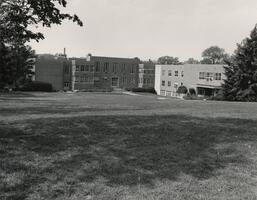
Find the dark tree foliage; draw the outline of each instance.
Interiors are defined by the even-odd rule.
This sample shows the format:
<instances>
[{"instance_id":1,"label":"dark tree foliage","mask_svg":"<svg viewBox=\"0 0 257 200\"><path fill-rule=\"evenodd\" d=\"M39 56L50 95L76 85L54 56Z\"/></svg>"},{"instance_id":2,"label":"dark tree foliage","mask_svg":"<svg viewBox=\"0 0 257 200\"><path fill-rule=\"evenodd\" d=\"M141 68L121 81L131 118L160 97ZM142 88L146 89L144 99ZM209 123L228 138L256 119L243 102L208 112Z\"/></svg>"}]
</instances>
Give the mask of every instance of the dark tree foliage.
<instances>
[{"instance_id":1,"label":"dark tree foliage","mask_svg":"<svg viewBox=\"0 0 257 200\"><path fill-rule=\"evenodd\" d=\"M34 57L33 51L25 43L34 40L38 41L45 38L41 32L34 32L29 28L41 25L44 27L49 27L53 24L60 25L64 19L71 20L81 26L84 25L77 15L71 15L67 13L62 13L59 8L62 7L66 7L67 1L65 0L0 0L0 88L8 84L15 84L18 80L23 79L29 74L28 68L29 68L27 61L29 58Z\"/></svg>"},{"instance_id":2,"label":"dark tree foliage","mask_svg":"<svg viewBox=\"0 0 257 200\"><path fill-rule=\"evenodd\" d=\"M160 64L165 64L178 65L182 63L180 62L178 57L165 56L158 58L158 59L157 63Z\"/></svg>"},{"instance_id":3,"label":"dark tree foliage","mask_svg":"<svg viewBox=\"0 0 257 200\"><path fill-rule=\"evenodd\" d=\"M223 89L225 98L228 100L241 101L257 101L257 26L255 26L250 35L250 37L245 39L242 43L237 45L238 46L234 56L225 68L225 74L227 78L224 82Z\"/></svg>"},{"instance_id":4,"label":"dark tree foliage","mask_svg":"<svg viewBox=\"0 0 257 200\"><path fill-rule=\"evenodd\" d=\"M41 24L42 26L49 27L53 24L61 24L63 20L67 19L77 23L81 26L83 25L82 21L78 17L77 15L71 15L66 13L62 13L57 7L58 3L61 6L66 7L68 1L64 0L2 0L0 4L0 25L1 39L4 39L4 42L26 42L30 40L37 40L44 39L43 33L34 33L33 31L29 30L29 26L34 25Z\"/></svg>"},{"instance_id":5,"label":"dark tree foliage","mask_svg":"<svg viewBox=\"0 0 257 200\"><path fill-rule=\"evenodd\" d=\"M228 54L225 53L225 50L217 46L211 46L203 51L202 55L203 59L201 62L203 64L224 64L228 57L229 57Z\"/></svg>"},{"instance_id":6,"label":"dark tree foliage","mask_svg":"<svg viewBox=\"0 0 257 200\"><path fill-rule=\"evenodd\" d=\"M16 47L10 46L1 48L0 51L1 58L0 61L0 88L2 88L7 85L12 85L16 86L19 84L23 83L31 77L29 76L33 74L32 70L31 69L34 63L35 54L33 50L32 50L30 46L21 45L19 46L14 46Z\"/></svg>"},{"instance_id":7,"label":"dark tree foliage","mask_svg":"<svg viewBox=\"0 0 257 200\"><path fill-rule=\"evenodd\" d=\"M199 64L200 62L198 60L193 58L189 58L186 62L185 60L185 64Z\"/></svg>"}]
</instances>

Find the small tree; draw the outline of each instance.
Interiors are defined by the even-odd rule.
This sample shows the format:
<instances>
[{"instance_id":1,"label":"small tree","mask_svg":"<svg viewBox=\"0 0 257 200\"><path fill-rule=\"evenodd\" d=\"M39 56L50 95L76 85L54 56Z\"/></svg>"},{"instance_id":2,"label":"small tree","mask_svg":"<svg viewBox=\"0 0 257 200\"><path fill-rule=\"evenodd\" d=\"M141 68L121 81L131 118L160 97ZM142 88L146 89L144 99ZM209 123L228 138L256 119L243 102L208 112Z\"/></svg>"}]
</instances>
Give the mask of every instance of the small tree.
<instances>
[{"instance_id":1,"label":"small tree","mask_svg":"<svg viewBox=\"0 0 257 200\"><path fill-rule=\"evenodd\" d=\"M186 86L179 86L178 91L177 89L177 93L182 94L187 94L188 90Z\"/></svg>"},{"instance_id":2,"label":"small tree","mask_svg":"<svg viewBox=\"0 0 257 200\"><path fill-rule=\"evenodd\" d=\"M231 61L227 63L229 65L225 69L225 74L227 78L224 82L223 89L225 98L228 100L247 101L257 101L257 24L252 31L249 38L242 41L242 43L237 45L237 49Z\"/></svg>"}]
</instances>

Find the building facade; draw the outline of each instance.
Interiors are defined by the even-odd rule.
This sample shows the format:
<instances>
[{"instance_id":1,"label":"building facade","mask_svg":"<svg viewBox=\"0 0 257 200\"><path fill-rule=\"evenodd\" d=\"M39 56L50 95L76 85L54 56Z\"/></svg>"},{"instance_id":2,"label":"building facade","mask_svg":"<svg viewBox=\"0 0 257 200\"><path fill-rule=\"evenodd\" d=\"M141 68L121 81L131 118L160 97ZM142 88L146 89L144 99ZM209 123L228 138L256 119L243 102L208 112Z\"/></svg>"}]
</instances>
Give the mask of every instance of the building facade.
<instances>
[{"instance_id":1,"label":"building facade","mask_svg":"<svg viewBox=\"0 0 257 200\"><path fill-rule=\"evenodd\" d=\"M90 54L85 58L69 58L69 59L61 57L39 57L36 63L36 81L40 81L44 82L51 83L55 90L98 90L111 90L114 88L133 88L137 87L138 83L138 69L140 61L138 58L119 58L105 57L93 56Z\"/></svg>"},{"instance_id":2,"label":"building facade","mask_svg":"<svg viewBox=\"0 0 257 200\"><path fill-rule=\"evenodd\" d=\"M154 88L155 74L155 63L154 63L150 61L149 62L145 62L141 64L139 64L139 74L138 87L141 88Z\"/></svg>"},{"instance_id":3,"label":"building facade","mask_svg":"<svg viewBox=\"0 0 257 200\"><path fill-rule=\"evenodd\" d=\"M42 55L38 55L38 56L35 63L35 81L45 82L48 83L52 84L54 90L63 90L64 88L64 83L65 79L64 74L64 67L66 66L70 66L69 61L64 57L60 56L56 56L48 54L44 54ZM67 77L68 80L71 77Z\"/></svg>"},{"instance_id":4,"label":"building facade","mask_svg":"<svg viewBox=\"0 0 257 200\"><path fill-rule=\"evenodd\" d=\"M185 64L183 65L156 65L155 70L155 89L158 95L165 96L178 96L177 91L180 86L184 86L188 89L193 88L197 95L208 96L215 96L220 89L223 82L225 78L223 65L216 65L194 64Z\"/></svg>"}]
</instances>

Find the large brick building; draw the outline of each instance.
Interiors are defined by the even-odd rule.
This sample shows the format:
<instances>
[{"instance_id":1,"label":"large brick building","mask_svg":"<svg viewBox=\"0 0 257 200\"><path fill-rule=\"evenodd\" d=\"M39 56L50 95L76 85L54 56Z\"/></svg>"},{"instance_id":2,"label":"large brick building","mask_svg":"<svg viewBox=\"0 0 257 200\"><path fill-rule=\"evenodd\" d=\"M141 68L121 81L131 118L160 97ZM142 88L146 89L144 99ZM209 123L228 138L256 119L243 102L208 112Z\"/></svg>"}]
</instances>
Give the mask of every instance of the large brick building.
<instances>
[{"instance_id":1,"label":"large brick building","mask_svg":"<svg viewBox=\"0 0 257 200\"><path fill-rule=\"evenodd\" d=\"M36 80L39 81L51 83L55 90L98 90L96 89L105 90L110 90L113 88L132 88L137 87L138 83L138 68L140 61L138 58L121 58L105 57L93 56L90 54L85 58L72 58L66 59L65 56L39 56L36 63Z\"/></svg>"}]
</instances>

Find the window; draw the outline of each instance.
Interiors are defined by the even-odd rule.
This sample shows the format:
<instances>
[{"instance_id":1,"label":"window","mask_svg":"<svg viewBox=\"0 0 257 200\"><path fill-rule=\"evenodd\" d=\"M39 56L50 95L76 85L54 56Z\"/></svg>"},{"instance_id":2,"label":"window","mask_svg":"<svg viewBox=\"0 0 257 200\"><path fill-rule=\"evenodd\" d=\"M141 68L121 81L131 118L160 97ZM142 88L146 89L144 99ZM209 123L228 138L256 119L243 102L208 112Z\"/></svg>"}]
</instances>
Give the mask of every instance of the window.
<instances>
[{"instance_id":1,"label":"window","mask_svg":"<svg viewBox=\"0 0 257 200\"><path fill-rule=\"evenodd\" d=\"M121 71L126 72L126 64L122 64L122 68L123 70Z\"/></svg>"},{"instance_id":2,"label":"window","mask_svg":"<svg viewBox=\"0 0 257 200\"><path fill-rule=\"evenodd\" d=\"M181 81L181 86L183 86L183 83Z\"/></svg>"},{"instance_id":3,"label":"window","mask_svg":"<svg viewBox=\"0 0 257 200\"><path fill-rule=\"evenodd\" d=\"M84 76L80 76L80 82L84 82Z\"/></svg>"},{"instance_id":4,"label":"window","mask_svg":"<svg viewBox=\"0 0 257 200\"><path fill-rule=\"evenodd\" d=\"M65 74L69 74L69 66L65 65L65 66L64 70Z\"/></svg>"},{"instance_id":5,"label":"window","mask_svg":"<svg viewBox=\"0 0 257 200\"><path fill-rule=\"evenodd\" d=\"M203 72L199 72L199 79L205 79L205 73Z\"/></svg>"},{"instance_id":6,"label":"window","mask_svg":"<svg viewBox=\"0 0 257 200\"><path fill-rule=\"evenodd\" d=\"M117 63L113 63L112 73L113 71L113 73L117 73Z\"/></svg>"},{"instance_id":7,"label":"window","mask_svg":"<svg viewBox=\"0 0 257 200\"><path fill-rule=\"evenodd\" d=\"M64 87L69 87L69 82L64 82Z\"/></svg>"},{"instance_id":8,"label":"window","mask_svg":"<svg viewBox=\"0 0 257 200\"><path fill-rule=\"evenodd\" d=\"M75 76L75 82L79 82L79 78L81 78L79 76Z\"/></svg>"},{"instance_id":9,"label":"window","mask_svg":"<svg viewBox=\"0 0 257 200\"><path fill-rule=\"evenodd\" d=\"M146 78L144 78L143 81L144 84L146 84Z\"/></svg>"},{"instance_id":10,"label":"window","mask_svg":"<svg viewBox=\"0 0 257 200\"><path fill-rule=\"evenodd\" d=\"M162 70L162 76L166 75L165 74L165 70Z\"/></svg>"},{"instance_id":11,"label":"window","mask_svg":"<svg viewBox=\"0 0 257 200\"><path fill-rule=\"evenodd\" d=\"M162 81L162 86L165 86L165 81Z\"/></svg>"},{"instance_id":12,"label":"window","mask_svg":"<svg viewBox=\"0 0 257 200\"><path fill-rule=\"evenodd\" d=\"M168 85L170 88L171 84L171 81L168 81Z\"/></svg>"},{"instance_id":13,"label":"window","mask_svg":"<svg viewBox=\"0 0 257 200\"><path fill-rule=\"evenodd\" d=\"M132 63L131 69L131 73L134 74L135 73L134 66Z\"/></svg>"},{"instance_id":14,"label":"window","mask_svg":"<svg viewBox=\"0 0 257 200\"><path fill-rule=\"evenodd\" d=\"M175 76L178 76L178 71L175 71Z\"/></svg>"},{"instance_id":15,"label":"window","mask_svg":"<svg viewBox=\"0 0 257 200\"><path fill-rule=\"evenodd\" d=\"M81 71L85 71L85 66L83 65L81 65Z\"/></svg>"},{"instance_id":16,"label":"window","mask_svg":"<svg viewBox=\"0 0 257 200\"><path fill-rule=\"evenodd\" d=\"M221 73L215 73L215 80L221 80Z\"/></svg>"},{"instance_id":17,"label":"window","mask_svg":"<svg viewBox=\"0 0 257 200\"><path fill-rule=\"evenodd\" d=\"M88 73L90 66L88 65L85 66L85 71L87 71Z\"/></svg>"},{"instance_id":18,"label":"window","mask_svg":"<svg viewBox=\"0 0 257 200\"><path fill-rule=\"evenodd\" d=\"M100 72L100 62L95 62L95 72Z\"/></svg>"},{"instance_id":19,"label":"window","mask_svg":"<svg viewBox=\"0 0 257 200\"><path fill-rule=\"evenodd\" d=\"M94 65L91 65L90 68L90 72L94 72Z\"/></svg>"},{"instance_id":20,"label":"window","mask_svg":"<svg viewBox=\"0 0 257 200\"><path fill-rule=\"evenodd\" d=\"M109 63L105 62L107 63L104 63L104 67L103 72L108 73L109 69Z\"/></svg>"},{"instance_id":21,"label":"window","mask_svg":"<svg viewBox=\"0 0 257 200\"><path fill-rule=\"evenodd\" d=\"M181 77L184 77L184 71L181 71Z\"/></svg>"},{"instance_id":22,"label":"window","mask_svg":"<svg viewBox=\"0 0 257 200\"><path fill-rule=\"evenodd\" d=\"M76 65L76 71L80 71L80 66L78 65Z\"/></svg>"},{"instance_id":23,"label":"window","mask_svg":"<svg viewBox=\"0 0 257 200\"><path fill-rule=\"evenodd\" d=\"M171 70L168 70L168 76L172 76L172 74Z\"/></svg>"}]
</instances>

